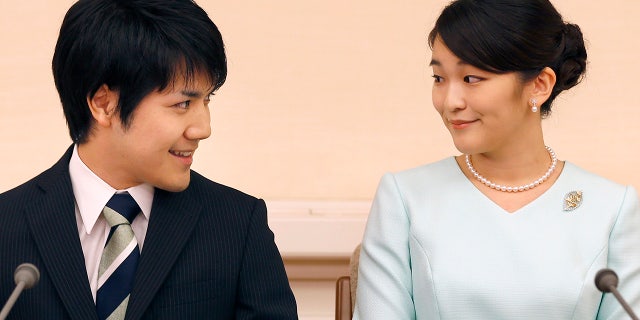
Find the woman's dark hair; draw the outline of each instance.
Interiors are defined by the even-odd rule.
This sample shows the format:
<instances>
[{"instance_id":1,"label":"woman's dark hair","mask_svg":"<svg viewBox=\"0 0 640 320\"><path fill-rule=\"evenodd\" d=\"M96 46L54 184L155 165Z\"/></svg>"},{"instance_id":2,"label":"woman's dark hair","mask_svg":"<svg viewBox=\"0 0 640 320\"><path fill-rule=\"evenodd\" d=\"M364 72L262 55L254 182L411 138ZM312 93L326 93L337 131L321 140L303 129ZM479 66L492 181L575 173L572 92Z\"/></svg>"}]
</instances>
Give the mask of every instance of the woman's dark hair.
<instances>
[{"instance_id":1,"label":"woman's dark hair","mask_svg":"<svg viewBox=\"0 0 640 320\"><path fill-rule=\"evenodd\" d=\"M190 0L80 0L69 9L62 24L52 63L53 73L71 136L75 143L85 143L94 122L87 103L87 97L92 97L103 84L119 93L117 111L125 128L129 126L134 109L146 95L156 90L164 90L182 76L188 85L198 73L207 76L214 90L218 89L226 80L227 68L223 42L219 31L203 9Z\"/></svg>"},{"instance_id":2,"label":"woman's dark hair","mask_svg":"<svg viewBox=\"0 0 640 320\"><path fill-rule=\"evenodd\" d=\"M564 22L562 17L548 0L456 0L449 4L442 12L429 36L429 43L432 48L438 35L447 47L460 59L480 69L496 73L519 72L524 81L532 80L543 69L549 66L556 74L556 82L549 98L541 107L541 113L544 117L550 113L552 102L559 93L572 87L581 81L585 71L587 55L581 30L577 25Z\"/></svg>"}]
</instances>

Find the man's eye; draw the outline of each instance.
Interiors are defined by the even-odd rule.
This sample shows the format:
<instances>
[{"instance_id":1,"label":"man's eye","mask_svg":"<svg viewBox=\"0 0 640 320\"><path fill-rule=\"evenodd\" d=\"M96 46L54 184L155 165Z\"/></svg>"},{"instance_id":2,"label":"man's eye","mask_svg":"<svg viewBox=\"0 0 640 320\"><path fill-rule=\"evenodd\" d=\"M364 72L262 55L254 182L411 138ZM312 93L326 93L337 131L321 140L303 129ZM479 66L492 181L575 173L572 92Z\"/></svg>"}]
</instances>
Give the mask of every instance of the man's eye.
<instances>
[{"instance_id":1,"label":"man's eye","mask_svg":"<svg viewBox=\"0 0 640 320\"><path fill-rule=\"evenodd\" d=\"M179 103L174 105L174 106L178 108L187 109L189 107L190 101L184 101Z\"/></svg>"},{"instance_id":2,"label":"man's eye","mask_svg":"<svg viewBox=\"0 0 640 320\"><path fill-rule=\"evenodd\" d=\"M442 82L443 79L441 79L443 78L437 75L433 75L432 77L434 78L434 82L438 83Z\"/></svg>"}]
</instances>

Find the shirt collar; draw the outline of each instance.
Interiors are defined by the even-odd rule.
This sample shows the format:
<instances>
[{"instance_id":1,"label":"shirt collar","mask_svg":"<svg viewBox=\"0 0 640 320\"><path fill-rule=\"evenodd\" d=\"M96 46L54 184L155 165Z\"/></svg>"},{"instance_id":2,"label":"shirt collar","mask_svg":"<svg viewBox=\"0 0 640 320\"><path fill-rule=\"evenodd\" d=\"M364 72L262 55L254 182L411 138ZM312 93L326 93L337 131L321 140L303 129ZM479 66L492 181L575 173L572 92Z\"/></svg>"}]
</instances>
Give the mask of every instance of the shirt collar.
<instances>
[{"instance_id":1,"label":"shirt collar","mask_svg":"<svg viewBox=\"0 0 640 320\"><path fill-rule=\"evenodd\" d=\"M75 145L69 164L69 171L74 195L79 212L84 226L87 233L90 234L104 207L114 193L122 193L127 192L132 196L139 206L143 214L147 220L149 219L154 193L154 187L146 183L142 184L122 190L116 190L99 177L86 166L80 158L77 149L77 145Z\"/></svg>"}]
</instances>

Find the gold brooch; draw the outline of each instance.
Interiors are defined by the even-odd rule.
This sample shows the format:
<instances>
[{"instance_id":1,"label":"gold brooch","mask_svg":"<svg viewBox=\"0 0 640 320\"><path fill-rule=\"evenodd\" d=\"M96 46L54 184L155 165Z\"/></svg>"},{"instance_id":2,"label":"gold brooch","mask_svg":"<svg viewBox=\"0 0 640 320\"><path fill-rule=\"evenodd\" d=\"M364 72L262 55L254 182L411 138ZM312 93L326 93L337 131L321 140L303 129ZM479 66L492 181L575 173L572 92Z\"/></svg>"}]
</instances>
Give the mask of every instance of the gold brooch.
<instances>
[{"instance_id":1,"label":"gold brooch","mask_svg":"<svg viewBox=\"0 0 640 320\"><path fill-rule=\"evenodd\" d=\"M568 193L567 193L564 198L564 206L563 210L566 211L572 211L579 207L581 205L582 201L582 191L572 191Z\"/></svg>"}]
</instances>

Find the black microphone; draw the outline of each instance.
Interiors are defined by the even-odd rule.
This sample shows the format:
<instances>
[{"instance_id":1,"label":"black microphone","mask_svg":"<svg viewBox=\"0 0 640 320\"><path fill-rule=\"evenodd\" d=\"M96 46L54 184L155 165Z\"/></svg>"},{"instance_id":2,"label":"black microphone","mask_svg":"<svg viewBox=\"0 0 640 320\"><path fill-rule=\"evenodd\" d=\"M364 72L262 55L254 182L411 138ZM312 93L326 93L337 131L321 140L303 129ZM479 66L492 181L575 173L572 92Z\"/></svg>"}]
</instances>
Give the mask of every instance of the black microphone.
<instances>
[{"instance_id":1,"label":"black microphone","mask_svg":"<svg viewBox=\"0 0 640 320\"><path fill-rule=\"evenodd\" d=\"M39 280L40 276L39 270L35 265L28 263L23 263L17 267L14 273L14 280L16 284L16 287L0 312L0 320L5 320L10 311L20 295L23 289L27 289L31 288L37 284Z\"/></svg>"},{"instance_id":2,"label":"black microphone","mask_svg":"<svg viewBox=\"0 0 640 320\"><path fill-rule=\"evenodd\" d=\"M613 270L604 268L598 271L595 277L595 282L596 286L600 291L604 293L611 292L616 298L622 306L628 315L634 320L638 320L638 318L635 314L631 308L621 296L617 289L618 281L618 276Z\"/></svg>"}]
</instances>

